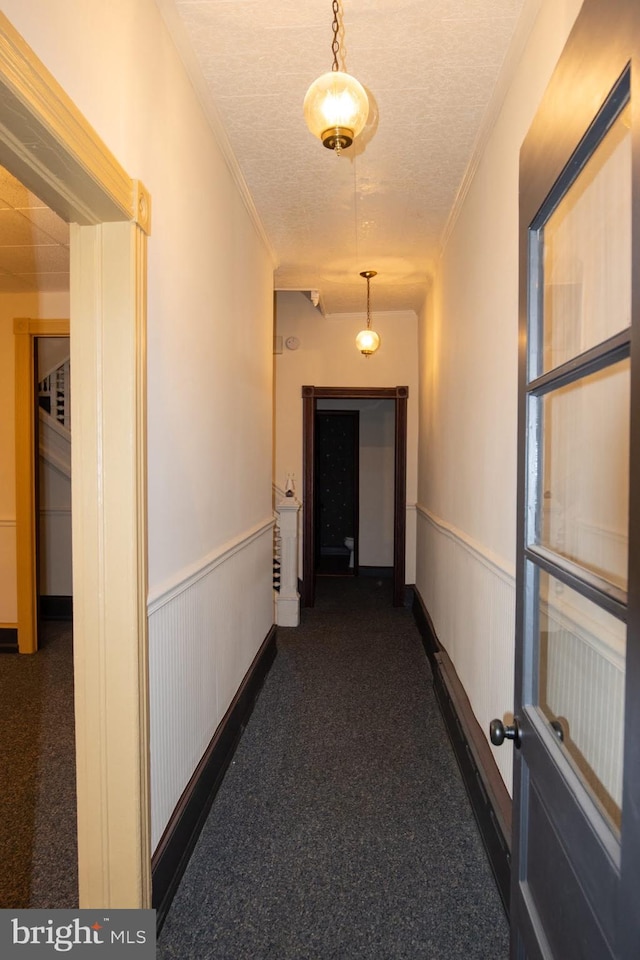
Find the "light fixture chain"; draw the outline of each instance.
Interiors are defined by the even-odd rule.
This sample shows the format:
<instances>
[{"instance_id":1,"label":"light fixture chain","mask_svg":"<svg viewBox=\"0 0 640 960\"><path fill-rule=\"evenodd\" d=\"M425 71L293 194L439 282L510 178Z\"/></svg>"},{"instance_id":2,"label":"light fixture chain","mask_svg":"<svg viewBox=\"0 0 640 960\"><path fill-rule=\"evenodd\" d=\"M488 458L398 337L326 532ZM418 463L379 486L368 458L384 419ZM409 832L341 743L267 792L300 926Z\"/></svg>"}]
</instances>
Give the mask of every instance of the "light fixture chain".
<instances>
[{"instance_id":1,"label":"light fixture chain","mask_svg":"<svg viewBox=\"0 0 640 960\"><path fill-rule=\"evenodd\" d=\"M367 329L370 329L371 324L370 309L370 277L368 276L366 277L367 283Z\"/></svg>"},{"instance_id":2,"label":"light fixture chain","mask_svg":"<svg viewBox=\"0 0 640 960\"><path fill-rule=\"evenodd\" d=\"M333 35L334 33L332 45L333 59L332 71L339 71L338 56L340 49L340 44L338 38L339 28L339 13L340 11L339 0L333 0L332 7L334 18L332 23Z\"/></svg>"}]
</instances>

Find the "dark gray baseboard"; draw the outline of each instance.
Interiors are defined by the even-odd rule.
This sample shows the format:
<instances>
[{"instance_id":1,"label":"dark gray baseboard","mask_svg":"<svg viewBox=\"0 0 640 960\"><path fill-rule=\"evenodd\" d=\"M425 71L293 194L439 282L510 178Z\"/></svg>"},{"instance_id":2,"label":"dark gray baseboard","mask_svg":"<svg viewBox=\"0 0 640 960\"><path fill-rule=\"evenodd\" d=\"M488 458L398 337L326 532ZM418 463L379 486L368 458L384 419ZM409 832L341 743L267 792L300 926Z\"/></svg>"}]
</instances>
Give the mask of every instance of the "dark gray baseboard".
<instances>
[{"instance_id":1,"label":"dark gray baseboard","mask_svg":"<svg viewBox=\"0 0 640 960\"><path fill-rule=\"evenodd\" d=\"M40 616L46 620L58 620L71 621L73 618L73 597L61 595L40 595L39 599L40 609Z\"/></svg>"},{"instance_id":2,"label":"dark gray baseboard","mask_svg":"<svg viewBox=\"0 0 640 960\"><path fill-rule=\"evenodd\" d=\"M253 709L254 704L276 655L276 628L274 624L263 642L249 670L176 807L152 858L152 906L157 910L157 929L160 930L222 780Z\"/></svg>"},{"instance_id":3,"label":"dark gray baseboard","mask_svg":"<svg viewBox=\"0 0 640 960\"><path fill-rule=\"evenodd\" d=\"M383 566L374 566L358 565L358 572L360 576L373 577L377 577L383 579L391 579L393 576L393 567Z\"/></svg>"},{"instance_id":4,"label":"dark gray baseboard","mask_svg":"<svg viewBox=\"0 0 640 960\"><path fill-rule=\"evenodd\" d=\"M432 668L435 691L446 726L504 907L508 916L511 869L510 840L511 836L511 799L496 765L488 742L473 713L467 696L450 659L440 644L430 617L418 590L414 588L413 614L422 637L424 649Z\"/></svg>"},{"instance_id":5,"label":"dark gray baseboard","mask_svg":"<svg viewBox=\"0 0 640 960\"><path fill-rule=\"evenodd\" d=\"M18 653L18 633L17 628L0 628L0 653Z\"/></svg>"}]
</instances>

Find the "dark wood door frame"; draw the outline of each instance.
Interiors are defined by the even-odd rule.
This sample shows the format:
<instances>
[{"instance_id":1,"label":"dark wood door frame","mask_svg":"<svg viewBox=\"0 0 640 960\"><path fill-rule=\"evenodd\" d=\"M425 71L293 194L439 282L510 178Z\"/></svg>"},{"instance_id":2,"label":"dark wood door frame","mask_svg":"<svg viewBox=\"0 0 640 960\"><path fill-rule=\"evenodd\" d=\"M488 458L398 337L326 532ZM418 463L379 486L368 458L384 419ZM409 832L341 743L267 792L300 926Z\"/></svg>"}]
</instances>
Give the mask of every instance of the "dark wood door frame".
<instances>
[{"instance_id":1,"label":"dark wood door frame","mask_svg":"<svg viewBox=\"0 0 640 960\"><path fill-rule=\"evenodd\" d=\"M384 387L376 388L320 387L305 384L302 388L303 414L303 581L302 597L304 606L313 606L315 597L315 523L315 489L315 415L318 399L392 399L395 403L394 527L393 600L394 606L404 606L405 592L406 506L407 411L408 386Z\"/></svg>"}]
</instances>

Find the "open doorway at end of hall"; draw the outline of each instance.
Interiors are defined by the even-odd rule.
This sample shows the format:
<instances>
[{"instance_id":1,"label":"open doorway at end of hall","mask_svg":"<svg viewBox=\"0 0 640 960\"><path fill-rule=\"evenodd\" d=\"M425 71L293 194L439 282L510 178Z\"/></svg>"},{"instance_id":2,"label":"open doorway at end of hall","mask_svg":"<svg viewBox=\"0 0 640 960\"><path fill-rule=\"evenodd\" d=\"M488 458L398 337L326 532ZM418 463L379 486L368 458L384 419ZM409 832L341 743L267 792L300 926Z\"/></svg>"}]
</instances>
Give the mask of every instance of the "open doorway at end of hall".
<instances>
[{"instance_id":1,"label":"open doorway at end of hall","mask_svg":"<svg viewBox=\"0 0 640 960\"><path fill-rule=\"evenodd\" d=\"M393 568L394 451L395 417L394 400L381 398L344 399L318 399L315 420L315 531L315 571L317 576L371 574L392 576Z\"/></svg>"},{"instance_id":2,"label":"open doorway at end of hall","mask_svg":"<svg viewBox=\"0 0 640 960\"><path fill-rule=\"evenodd\" d=\"M303 601L306 607L315 604L315 577L326 575L354 575L359 572L390 573L393 581L393 602L395 606L404 606L405 580L406 504L406 459L407 387L367 388L343 388L306 386L302 388L303 406L303 450L304 472L303 529Z\"/></svg>"}]
</instances>

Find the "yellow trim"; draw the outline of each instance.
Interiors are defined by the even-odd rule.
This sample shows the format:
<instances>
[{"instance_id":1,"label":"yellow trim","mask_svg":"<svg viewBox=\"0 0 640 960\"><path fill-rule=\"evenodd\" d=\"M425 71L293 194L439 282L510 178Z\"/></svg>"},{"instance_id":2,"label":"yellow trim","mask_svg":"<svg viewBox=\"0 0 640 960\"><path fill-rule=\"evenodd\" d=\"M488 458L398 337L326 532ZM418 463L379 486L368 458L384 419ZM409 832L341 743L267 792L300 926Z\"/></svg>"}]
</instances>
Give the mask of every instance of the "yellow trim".
<instances>
[{"instance_id":1,"label":"yellow trim","mask_svg":"<svg viewBox=\"0 0 640 960\"><path fill-rule=\"evenodd\" d=\"M79 881L83 907L150 905L150 865L147 652L145 468L146 439L144 418L145 374L146 237L140 227L131 223L106 223L96 227L71 225L71 371L73 398L71 406L72 462L74 635L85 639L84 663L78 663L75 675L76 714L86 722L76 725L78 783L85 785L78 804Z\"/></svg>"},{"instance_id":2,"label":"yellow trim","mask_svg":"<svg viewBox=\"0 0 640 960\"><path fill-rule=\"evenodd\" d=\"M70 324L68 319L43 319L15 318L13 328L15 334L28 334L32 336L52 336L56 337L69 336Z\"/></svg>"},{"instance_id":3,"label":"yellow trim","mask_svg":"<svg viewBox=\"0 0 640 960\"><path fill-rule=\"evenodd\" d=\"M16 487L16 553L17 575L18 649L21 654L28 654L37 652L37 582L36 559L36 481L34 384L35 380L33 339L37 336L68 336L70 327L69 320L50 320L19 318L14 320L15 350L15 465Z\"/></svg>"},{"instance_id":4,"label":"yellow trim","mask_svg":"<svg viewBox=\"0 0 640 960\"><path fill-rule=\"evenodd\" d=\"M10 161L3 159L3 164L68 220L86 224L108 221L132 220L150 233L150 198L142 183L130 178L53 76L38 59L4 14L0 13L0 75L2 79L0 94L0 115L4 118L0 125L0 139L12 156Z\"/></svg>"},{"instance_id":5,"label":"yellow trim","mask_svg":"<svg viewBox=\"0 0 640 960\"><path fill-rule=\"evenodd\" d=\"M17 621L16 623L3 622L0 622L0 629L17 629L18 627Z\"/></svg>"},{"instance_id":6,"label":"yellow trim","mask_svg":"<svg viewBox=\"0 0 640 960\"><path fill-rule=\"evenodd\" d=\"M130 179L88 123L4 15L0 13L0 156L4 165L70 224L71 276L70 337L72 380L72 519L74 602L74 663L80 908L135 908L151 906L148 696L146 518L144 394L146 303L146 237L150 228L150 199L141 182ZM29 338L18 331L15 348L26 351ZM34 616L23 598L26 619ZM22 556L23 574L32 572Z\"/></svg>"}]
</instances>

